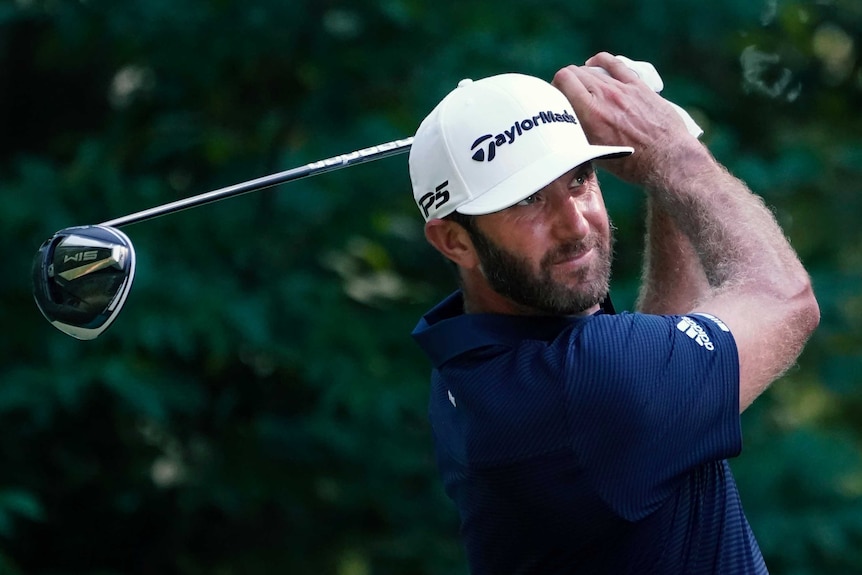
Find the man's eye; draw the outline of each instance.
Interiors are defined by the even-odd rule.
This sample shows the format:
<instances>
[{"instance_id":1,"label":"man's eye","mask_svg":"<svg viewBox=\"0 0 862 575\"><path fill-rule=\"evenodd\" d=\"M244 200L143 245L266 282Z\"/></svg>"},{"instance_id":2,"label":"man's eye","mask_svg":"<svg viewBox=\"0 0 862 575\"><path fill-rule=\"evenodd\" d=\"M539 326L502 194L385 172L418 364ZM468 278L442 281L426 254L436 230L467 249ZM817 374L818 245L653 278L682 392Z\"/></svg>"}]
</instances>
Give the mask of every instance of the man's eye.
<instances>
[{"instance_id":1,"label":"man's eye","mask_svg":"<svg viewBox=\"0 0 862 575\"><path fill-rule=\"evenodd\" d=\"M585 169L587 170L580 171L576 174L570 185L572 187L577 187L585 185L590 179L595 170L592 169Z\"/></svg>"},{"instance_id":2,"label":"man's eye","mask_svg":"<svg viewBox=\"0 0 862 575\"><path fill-rule=\"evenodd\" d=\"M524 206L526 206L531 205L536 202L538 198L538 194L533 194L522 200L515 205Z\"/></svg>"},{"instance_id":3,"label":"man's eye","mask_svg":"<svg viewBox=\"0 0 862 575\"><path fill-rule=\"evenodd\" d=\"M571 184L572 187L583 186L589 181L590 173L581 173L576 175Z\"/></svg>"}]
</instances>

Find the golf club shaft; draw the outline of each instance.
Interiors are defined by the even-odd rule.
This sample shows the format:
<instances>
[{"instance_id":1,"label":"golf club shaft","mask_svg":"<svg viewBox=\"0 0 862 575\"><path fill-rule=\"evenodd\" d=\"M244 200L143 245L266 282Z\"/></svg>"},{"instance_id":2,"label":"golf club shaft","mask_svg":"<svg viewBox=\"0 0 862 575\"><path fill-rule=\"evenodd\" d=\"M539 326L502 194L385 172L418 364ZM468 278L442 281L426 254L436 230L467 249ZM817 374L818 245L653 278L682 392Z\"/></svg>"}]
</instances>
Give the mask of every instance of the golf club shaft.
<instances>
[{"instance_id":1,"label":"golf club shaft","mask_svg":"<svg viewBox=\"0 0 862 575\"><path fill-rule=\"evenodd\" d=\"M411 148L413 137L386 143L330 158L281 172L223 188L141 211L101 223L104 226L117 227L140 222L183 210L270 187L287 182L296 180L407 152Z\"/></svg>"}]
</instances>

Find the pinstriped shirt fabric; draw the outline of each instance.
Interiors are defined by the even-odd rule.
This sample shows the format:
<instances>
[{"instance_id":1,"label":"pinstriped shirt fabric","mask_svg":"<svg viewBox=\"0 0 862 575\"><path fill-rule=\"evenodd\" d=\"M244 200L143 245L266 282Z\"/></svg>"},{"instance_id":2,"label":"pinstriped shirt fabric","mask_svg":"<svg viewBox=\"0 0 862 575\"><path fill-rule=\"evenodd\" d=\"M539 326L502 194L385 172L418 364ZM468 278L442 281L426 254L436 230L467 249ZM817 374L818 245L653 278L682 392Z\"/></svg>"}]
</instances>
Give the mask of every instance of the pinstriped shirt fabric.
<instances>
[{"instance_id":1,"label":"pinstriped shirt fabric","mask_svg":"<svg viewBox=\"0 0 862 575\"><path fill-rule=\"evenodd\" d=\"M601 573L626 574L764 574L768 572L743 511L727 458L740 454L742 444L738 410L738 357L734 340L720 320L702 316L657 316L633 313L599 314L583 318L464 314L462 293L456 292L422 317L412 335L433 362L429 410L439 470L446 492L458 508L464 545L473 575Z\"/></svg>"}]
</instances>

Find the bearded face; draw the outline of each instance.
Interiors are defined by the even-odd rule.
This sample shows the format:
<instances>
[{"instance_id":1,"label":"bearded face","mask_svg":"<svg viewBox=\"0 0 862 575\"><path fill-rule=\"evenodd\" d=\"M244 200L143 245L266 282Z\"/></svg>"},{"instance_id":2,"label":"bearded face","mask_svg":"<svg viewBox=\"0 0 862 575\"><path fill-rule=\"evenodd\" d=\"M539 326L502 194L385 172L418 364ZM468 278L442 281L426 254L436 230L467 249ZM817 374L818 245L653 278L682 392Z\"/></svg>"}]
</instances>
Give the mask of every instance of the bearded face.
<instances>
[{"instance_id":1,"label":"bearded face","mask_svg":"<svg viewBox=\"0 0 862 575\"><path fill-rule=\"evenodd\" d=\"M581 240L562 243L551 248L536 263L498 245L481 231L472 226L468 230L477 253L481 269L489 284L495 291L520 305L542 314L555 315L569 315L580 314L601 302L608 294L611 269L613 237L610 226L606 236L594 231ZM563 264L591 251L591 255L579 266L567 266Z\"/></svg>"}]
</instances>

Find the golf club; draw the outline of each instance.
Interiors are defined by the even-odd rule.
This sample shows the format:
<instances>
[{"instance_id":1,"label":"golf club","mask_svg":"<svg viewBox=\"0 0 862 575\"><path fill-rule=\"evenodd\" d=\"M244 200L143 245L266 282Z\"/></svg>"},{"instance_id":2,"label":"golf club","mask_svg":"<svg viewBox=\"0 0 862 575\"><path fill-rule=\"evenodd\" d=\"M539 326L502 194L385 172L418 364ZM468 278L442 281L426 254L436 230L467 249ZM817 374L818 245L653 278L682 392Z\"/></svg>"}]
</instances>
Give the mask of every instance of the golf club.
<instances>
[{"instance_id":1,"label":"golf club","mask_svg":"<svg viewBox=\"0 0 862 575\"><path fill-rule=\"evenodd\" d=\"M81 340L93 340L111 325L125 302L135 274L135 252L129 237L115 228L143 221L288 182L407 152L414 138L406 138L366 148L252 180L137 212L98 224L65 228L57 232L41 245L34 259L32 270L33 292L37 307L49 322L62 332Z\"/></svg>"}]
</instances>

